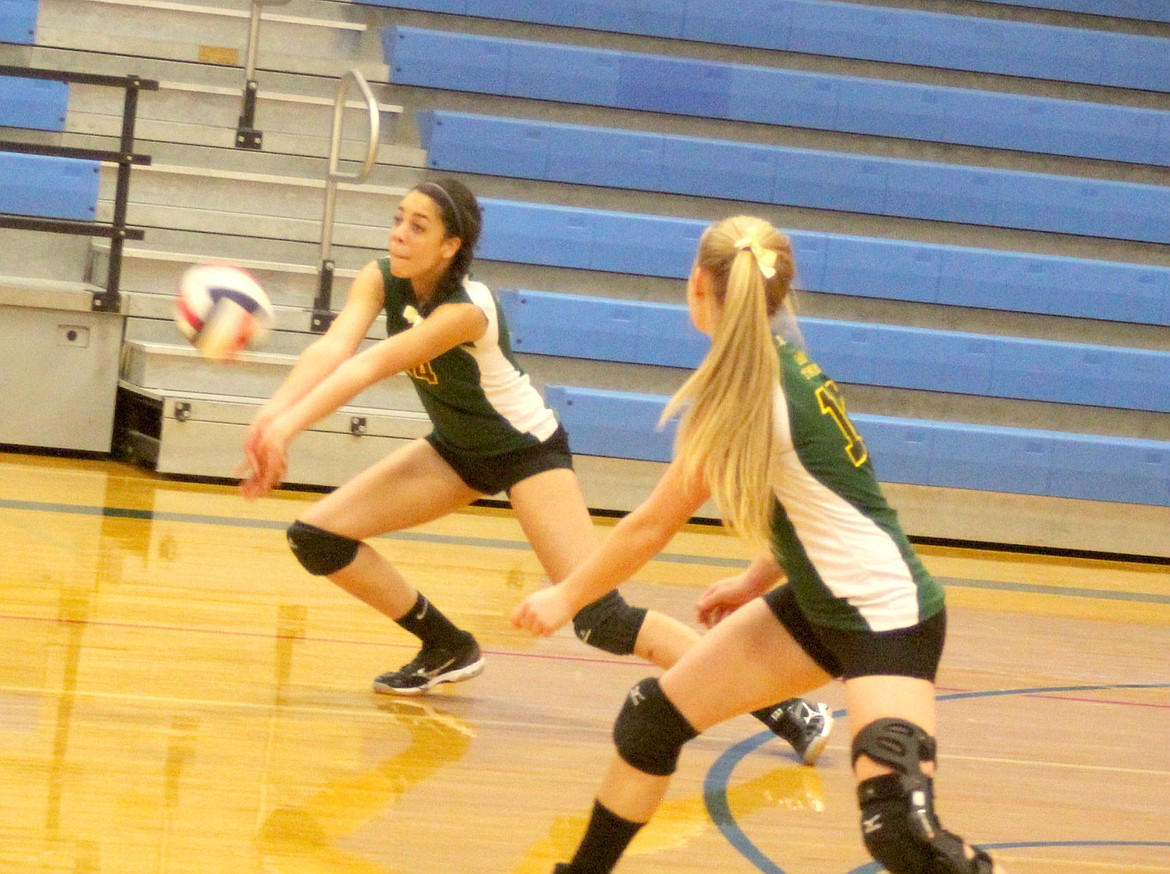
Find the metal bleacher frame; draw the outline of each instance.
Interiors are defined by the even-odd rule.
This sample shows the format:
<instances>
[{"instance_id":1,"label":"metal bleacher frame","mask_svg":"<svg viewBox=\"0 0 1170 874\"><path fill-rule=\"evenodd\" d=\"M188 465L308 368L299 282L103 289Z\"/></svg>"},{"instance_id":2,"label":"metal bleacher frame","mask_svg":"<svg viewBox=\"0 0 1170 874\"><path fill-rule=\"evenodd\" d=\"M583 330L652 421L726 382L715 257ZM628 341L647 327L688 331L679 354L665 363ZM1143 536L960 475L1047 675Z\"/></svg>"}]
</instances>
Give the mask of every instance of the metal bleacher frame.
<instances>
[{"instance_id":1,"label":"metal bleacher frame","mask_svg":"<svg viewBox=\"0 0 1170 874\"><path fill-rule=\"evenodd\" d=\"M398 160L378 168L392 184L344 195L338 237L342 259L381 247L380 202L434 171L468 174L486 212L475 274L514 303L513 288L584 295L662 312L660 301L677 301L699 233L713 214L758 205L792 233L801 287L813 307L808 333L898 347L866 372L834 373L848 385L852 413L872 432L890 495L914 536L1170 557L1164 450L1170 422L1158 406L1170 312L1170 260L1158 257L1169 129L1161 128L1169 88L1136 95L1141 81L1167 82L1164 25L1135 21L1112 33L1073 11L978 14L969 1L959 15L840 0L752 0L734 7L690 0L511 0L356 0L342 4L297 0L296 16L277 16L287 36L265 60L263 75L283 85L332 75L339 56L388 77L408 123L395 129ZM187 139L180 108L232 81L204 66L188 97L151 120L160 151L137 185L132 215L166 243L130 262L122 378L124 391L149 400L151 422L125 432L143 459L165 474L230 477L246 425L300 351L332 316L328 203L313 305L306 248L316 244L307 156L321 157L321 141L280 118L263 141L247 102L255 91L255 51L249 48L235 148L200 176L204 128ZM655 431L656 412L692 362L693 348L659 341L678 361L541 348L515 311L517 347L532 377L569 423L586 500L595 510L627 511L649 492L669 450L669 431ZM217 240L232 258L261 271L278 308L277 330L266 348L246 354L226 382L168 334L167 294L182 261L212 258ZM427 427L407 382L390 379L301 437L289 483L331 486ZM221 48L245 15L201 3L144 54L170 75L200 47L198 21L214 18ZM848 192L836 177L898 174L895 189L927 194L938 209L919 216L904 206L886 214ZM42 22L55 51L85 52L85 24L100 13L84 0L56 0ZM807 205L779 206L770 199L776 183L757 169L781 158L822 164L805 182ZM935 342L974 351L960 372L926 374L927 383L906 384L917 352L929 355ZM1062 361L1099 367L1085 384L1028 385L1030 366L1039 374ZM471 162L486 130L506 119L522 137L497 144L510 163ZM647 186L647 165L611 147L621 139L676 158ZM125 11L140 34L168 4L119 0L101 6ZM988 225L987 185L998 185L1020 220ZM1078 196L1124 206L1087 229ZM1063 184L1065 202L1050 209L1057 233L1028 204ZM110 113L88 95L80 124L96 130ZM735 155L705 175L687 170L696 155ZM98 51L130 52L126 29L111 28ZM475 147L435 134L435 122L475 133ZM1023 41L1033 49L1005 67L995 55ZM346 35L334 50L321 35L335 17ZM409 65L384 51L420 39ZM560 137L557 174L544 173L553 152L540 136ZM268 165L250 160L268 140L280 143ZM993 349L1004 352L1002 372L979 371ZM253 246L241 244L252 216L265 220ZM288 200L270 215L261 205L277 191ZM1106 394L1118 368L1130 393ZM756 100L778 89L809 100ZM426 78L415 78L419 57L437 62ZM205 203L218 199L239 207L220 216ZM253 0L251 45L264 4ZM763 17L769 27L744 28L744 18ZM582 333L601 327L570 315ZM593 148L564 145L585 133ZM960 118L935 110L950 99ZM630 454L613 449L624 429ZM1084 440L1080 416L1098 429ZM676 305L655 331L679 319ZM576 74L569 83L541 71ZM875 27L890 38L867 43ZM304 23L313 36L290 36Z\"/></svg>"},{"instance_id":2,"label":"metal bleacher frame","mask_svg":"<svg viewBox=\"0 0 1170 874\"><path fill-rule=\"evenodd\" d=\"M123 324L119 286L124 241L144 239L143 230L126 225L131 168L149 165L151 157L134 152L135 126L139 92L157 89L156 81L136 76L110 76L6 65L0 67L0 76L79 83L125 90L118 149L91 149L20 140L0 142L0 154L61 159L76 165L111 163L117 166L112 220L108 222L36 214L37 204L28 204L29 214L0 214L0 228L110 239L109 269L104 287L31 280L22 276L0 278L0 305L6 314L0 330L5 385L0 393L0 443L92 452L108 452L111 447Z\"/></svg>"}]
</instances>

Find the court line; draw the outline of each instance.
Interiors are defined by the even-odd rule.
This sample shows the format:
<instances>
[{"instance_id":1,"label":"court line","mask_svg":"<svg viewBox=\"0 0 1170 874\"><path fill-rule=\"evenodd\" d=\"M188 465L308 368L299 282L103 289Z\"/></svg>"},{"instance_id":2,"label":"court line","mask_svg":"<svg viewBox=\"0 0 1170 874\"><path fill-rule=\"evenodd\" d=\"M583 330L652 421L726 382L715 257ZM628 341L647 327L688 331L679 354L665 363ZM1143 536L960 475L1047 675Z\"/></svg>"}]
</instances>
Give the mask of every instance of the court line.
<instances>
[{"instance_id":1,"label":"court line","mask_svg":"<svg viewBox=\"0 0 1170 874\"><path fill-rule=\"evenodd\" d=\"M543 729L554 728L560 724L555 720L539 723L531 722L531 714L526 714L523 721L464 716L457 712L463 699L443 698L433 704L426 700L379 694L369 689L369 702L352 705L296 704L256 701L242 701L73 689L50 689L43 687L0 685L0 694L39 696L69 697L100 701L115 701L156 706L202 708L209 711L252 711L262 713L278 711L283 715L298 716L344 717L361 720L375 719L396 722L415 720L467 720L473 730L485 727L520 727ZM592 728L582 725L579 731L608 736L611 730L609 726ZM395 707L401 707L404 713L390 712Z\"/></svg>"},{"instance_id":2,"label":"court line","mask_svg":"<svg viewBox=\"0 0 1170 874\"><path fill-rule=\"evenodd\" d=\"M6 499L0 499L0 509L8 509L110 518L215 525L274 530L287 528L287 521L215 515ZM1170 594L1106 590L1002 581L973 580L935 575L944 586L1079 598L1170 605ZM472 535L452 535L413 531L399 531L381 535L382 539L415 542L527 551L532 549L526 540L481 537ZM742 569L749 563L744 559L665 552L654 559L662 562Z\"/></svg>"},{"instance_id":3,"label":"court line","mask_svg":"<svg viewBox=\"0 0 1170 874\"><path fill-rule=\"evenodd\" d=\"M303 643L318 643L363 646L370 646L417 650L417 642L395 643L389 640L369 640L319 637L298 633L286 633L215 628L122 622L107 620L82 619L0 613L0 621L15 621L59 625L78 625L97 628L137 631L191 633L266 640L291 640ZM628 665L637 663L627 659L584 656L574 656L533 652L527 653L514 650L496 650L484 648L482 654L497 657L514 657L523 659L546 660L593 664Z\"/></svg>"},{"instance_id":4,"label":"court line","mask_svg":"<svg viewBox=\"0 0 1170 874\"><path fill-rule=\"evenodd\" d=\"M775 736L766 730L740 742L727 749L709 769L704 781L704 797L709 816L734 849L764 874L787 874L784 870L759 849L735 820L728 799L728 788L732 770L750 753ZM937 695L937 702L988 697L1002 697L1020 695L1037 696L1052 693L1129 689L1157 689L1170 688L1170 683L1149 684L1112 684L1022 688L1017 689L950 693ZM1170 846L1170 842L1141 842L1085 841L1081 842L1068 842L1068 845L1095 846L1135 845L1140 846ZM878 866L866 865L848 872L848 874L870 874L883 870ZM1011 846L1055 846L1064 844L1038 842ZM844 709L834 712L835 717L846 716ZM986 845L992 848L1009 846L1005 845Z\"/></svg>"}]
</instances>

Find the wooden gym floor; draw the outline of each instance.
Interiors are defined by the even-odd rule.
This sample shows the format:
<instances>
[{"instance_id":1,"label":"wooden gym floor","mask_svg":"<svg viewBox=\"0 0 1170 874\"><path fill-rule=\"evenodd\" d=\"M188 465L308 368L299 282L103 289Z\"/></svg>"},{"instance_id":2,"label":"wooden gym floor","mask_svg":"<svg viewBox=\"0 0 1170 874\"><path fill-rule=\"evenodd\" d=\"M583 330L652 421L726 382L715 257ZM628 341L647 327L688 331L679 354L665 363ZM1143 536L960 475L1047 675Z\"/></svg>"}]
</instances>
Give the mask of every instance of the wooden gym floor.
<instances>
[{"instance_id":1,"label":"wooden gym floor","mask_svg":"<svg viewBox=\"0 0 1170 874\"><path fill-rule=\"evenodd\" d=\"M300 570L285 546L283 529L316 495L292 492L247 504L229 487L168 481L118 462L0 453L0 872L250 872L366 874L544 874L574 846L610 748L609 729L625 690L651 668L591 651L567 633L539 641L512 630L506 616L520 597L542 583L539 567L507 510L479 508L374 543L439 605L478 635L489 661L482 677L417 699L392 699L370 692L371 677L410 659L414 640L358 602ZM950 592L950 638L940 678L940 811L947 826L997 851L1013 873L1170 872L1170 567L931 548L923 556ZM874 873L860 841L843 719L817 768L802 767L750 717L740 717L689 744L661 815L637 838L619 872ZM668 552L623 589L632 599L690 620L697 591L743 563L738 543L716 530L698 527L679 534ZM840 709L840 688L828 686L819 697Z\"/></svg>"}]
</instances>

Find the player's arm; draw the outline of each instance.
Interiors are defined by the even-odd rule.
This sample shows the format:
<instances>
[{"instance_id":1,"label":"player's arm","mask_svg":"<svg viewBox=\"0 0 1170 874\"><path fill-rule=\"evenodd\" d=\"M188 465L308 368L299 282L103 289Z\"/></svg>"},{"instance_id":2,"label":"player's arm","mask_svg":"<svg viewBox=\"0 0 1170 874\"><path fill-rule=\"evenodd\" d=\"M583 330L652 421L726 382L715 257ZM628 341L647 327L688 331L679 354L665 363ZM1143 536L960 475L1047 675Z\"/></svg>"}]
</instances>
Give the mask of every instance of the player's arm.
<instances>
[{"instance_id":1,"label":"player's arm","mask_svg":"<svg viewBox=\"0 0 1170 874\"><path fill-rule=\"evenodd\" d=\"M284 382L262 409L265 418L272 419L295 403L356 352L384 305L383 277L377 262L369 262L359 273L351 285L347 301L326 333L309 345L302 353Z\"/></svg>"},{"instance_id":2,"label":"player's arm","mask_svg":"<svg viewBox=\"0 0 1170 874\"><path fill-rule=\"evenodd\" d=\"M268 492L283 477L287 460L283 451L284 441L273 451L273 424L279 416L293 406L334 371L357 350L377 317L384 303L384 293L381 272L376 262L370 262L359 273L351 285L347 301L327 332L305 349L284 381L271 398L256 414L244 439L244 459L235 472L242 477L241 492L247 498L257 498Z\"/></svg>"},{"instance_id":3,"label":"player's arm","mask_svg":"<svg viewBox=\"0 0 1170 874\"><path fill-rule=\"evenodd\" d=\"M637 508L621 520L601 546L560 584L531 595L517 607L512 616L513 624L542 635L549 635L569 620L583 607L611 591L662 551L676 532L691 519L710 494L706 486L685 475L681 463L676 460L670 466L649 497Z\"/></svg>"},{"instance_id":4,"label":"player's arm","mask_svg":"<svg viewBox=\"0 0 1170 874\"><path fill-rule=\"evenodd\" d=\"M696 609L698 622L711 628L727 615L764 593L785 576L783 570L771 554L759 555L741 574L719 580L711 585L697 600Z\"/></svg>"},{"instance_id":5,"label":"player's arm","mask_svg":"<svg viewBox=\"0 0 1170 874\"><path fill-rule=\"evenodd\" d=\"M285 410L274 423L288 440L352 399L366 388L388 377L414 368L460 345L480 339L487 327L487 317L479 307L470 303L443 304L418 324L345 359L292 406Z\"/></svg>"}]
</instances>

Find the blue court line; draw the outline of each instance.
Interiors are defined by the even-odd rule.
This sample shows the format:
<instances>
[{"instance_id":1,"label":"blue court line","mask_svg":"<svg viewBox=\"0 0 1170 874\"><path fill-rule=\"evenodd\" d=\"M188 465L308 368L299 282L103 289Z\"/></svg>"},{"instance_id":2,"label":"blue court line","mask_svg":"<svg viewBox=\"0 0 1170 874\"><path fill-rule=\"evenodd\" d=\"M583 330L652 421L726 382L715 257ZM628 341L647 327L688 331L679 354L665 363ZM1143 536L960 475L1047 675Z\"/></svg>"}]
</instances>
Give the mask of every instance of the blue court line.
<instances>
[{"instance_id":1,"label":"blue court line","mask_svg":"<svg viewBox=\"0 0 1170 874\"><path fill-rule=\"evenodd\" d=\"M935 577L945 584L969 588L1061 596L1066 597L1080 597L1109 600L1163 604L1170 605L1170 595L1091 589L1083 589L1049 585L1029 584L1006 581L993 581Z\"/></svg>"},{"instance_id":2,"label":"blue court line","mask_svg":"<svg viewBox=\"0 0 1170 874\"><path fill-rule=\"evenodd\" d=\"M730 844L759 870L765 874L785 874L787 873L759 849L736 822L728 800L728 787L732 770L750 753L775 737L771 731L762 731L728 748L711 767L704 781L704 799L710 817ZM937 696L937 701L1035 694L1131 689L1153 689L1170 688L1170 683L1149 684L1115 684L1036 687L1016 689L952 693ZM1075 841L978 844L989 849L1024 847L1059 846L1170 846L1170 842L1161 841L1139 842L1102 840L1104 841ZM852 870L846 874L874 874L883 870L879 864L870 863ZM835 719L847 714L843 708L834 712Z\"/></svg>"},{"instance_id":3,"label":"blue court line","mask_svg":"<svg viewBox=\"0 0 1170 874\"><path fill-rule=\"evenodd\" d=\"M249 528L285 530L290 523L286 521L134 509L6 499L0 499L0 508L110 518L217 525ZM495 548L527 551L532 549L528 541L429 533L414 531L398 531L381 535L382 538L404 541ZM656 559L668 562L722 566L741 569L747 567L748 562L744 559L663 553Z\"/></svg>"},{"instance_id":4,"label":"blue court line","mask_svg":"<svg viewBox=\"0 0 1170 874\"><path fill-rule=\"evenodd\" d=\"M289 523L285 521L72 504L0 499L0 508L112 518L218 525L264 529L285 529ZM1170 605L1170 594L1127 592L998 581L937 577L945 586L1081 598ZM382 538L402 541L483 547L526 551L531 548L527 541L439 534L414 531L400 531L384 534ZM655 561L743 569L749 564L744 559L663 552L656 557Z\"/></svg>"}]
</instances>

